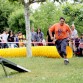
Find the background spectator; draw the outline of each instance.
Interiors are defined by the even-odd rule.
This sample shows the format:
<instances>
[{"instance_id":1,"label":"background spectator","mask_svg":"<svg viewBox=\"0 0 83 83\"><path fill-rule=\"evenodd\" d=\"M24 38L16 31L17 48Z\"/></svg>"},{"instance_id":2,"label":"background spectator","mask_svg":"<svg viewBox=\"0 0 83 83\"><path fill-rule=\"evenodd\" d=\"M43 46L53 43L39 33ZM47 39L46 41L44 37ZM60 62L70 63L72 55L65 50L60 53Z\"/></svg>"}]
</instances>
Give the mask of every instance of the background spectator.
<instances>
[{"instance_id":1,"label":"background spectator","mask_svg":"<svg viewBox=\"0 0 83 83\"><path fill-rule=\"evenodd\" d=\"M19 47L19 43L18 42L19 42L18 33L16 35L15 33L14 42L17 42L15 48L16 47Z\"/></svg>"},{"instance_id":2,"label":"background spectator","mask_svg":"<svg viewBox=\"0 0 83 83\"><path fill-rule=\"evenodd\" d=\"M7 41L8 35L8 31L4 30L2 34L1 35L2 48L8 48L8 44L6 43Z\"/></svg>"},{"instance_id":3,"label":"background spectator","mask_svg":"<svg viewBox=\"0 0 83 83\"><path fill-rule=\"evenodd\" d=\"M76 25L72 24L71 29L71 38L74 39L78 36L78 33L76 29L75 30L75 26Z\"/></svg>"},{"instance_id":4,"label":"background spectator","mask_svg":"<svg viewBox=\"0 0 83 83\"><path fill-rule=\"evenodd\" d=\"M78 44L78 33L76 29L75 30L75 25L73 23L71 26L71 37L69 43L69 45L75 53L76 49L75 45L76 47L76 40Z\"/></svg>"},{"instance_id":5,"label":"background spectator","mask_svg":"<svg viewBox=\"0 0 83 83\"><path fill-rule=\"evenodd\" d=\"M10 42L9 44L8 42L8 47L10 48L14 48L15 43L13 43L14 41L14 33L12 31L9 31L8 35L9 34L7 39L9 43ZM11 44L11 42L12 42L12 43Z\"/></svg>"},{"instance_id":6,"label":"background spectator","mask_svg":"<svg viewBox=\"0 0 83 83\"><path fill-rule=\"evenodd\" d=\"M43 31L42 33L40 28L38 28L36 33L35 36L35 42L40 42L35 45L42 46L43 45L42 42L43 38L44 40L44 36Z\"/></svg>"},{"instance_id":7,"label":"background spectator","mask_svg":"<svg viewBox=\"0 0 83 83\"><path fill-rule=\"evenodd\" d=\"M19 32L18 35L19 43L19 47L24 47L26 45L23 43L25 40L25 36L21 33L23 32Z\"/></svg>"},{"instance_id":8,"label":"background spectator","mask_svg":"<svg viewBox=\"0 0 83 83\"><path fill-rule=\"evenodd\" d=\"M31 31L31 38L32 46L36 45L32 42L35 42L35 37L36 31L35 33L34 28L32 28Z\"/></svg>"}]
</instances>

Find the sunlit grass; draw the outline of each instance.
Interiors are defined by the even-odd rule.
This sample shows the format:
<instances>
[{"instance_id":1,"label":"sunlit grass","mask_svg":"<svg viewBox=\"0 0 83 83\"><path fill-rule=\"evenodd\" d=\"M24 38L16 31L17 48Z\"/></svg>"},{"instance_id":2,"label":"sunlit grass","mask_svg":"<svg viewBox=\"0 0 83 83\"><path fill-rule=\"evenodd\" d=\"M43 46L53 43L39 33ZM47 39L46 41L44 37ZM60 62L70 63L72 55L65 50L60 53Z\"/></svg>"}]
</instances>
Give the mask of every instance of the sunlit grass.
<instances>
[{"instance_id":1,"label":"sunlit grass","mask_svg":"<svg viewBox=\"0 0 83 83\"><path fill-rule=\"evenodd\" d=\"M63 60L63 59L52 58L38 57L33 57L29 58L7 58L7 59L20 65L32 71L30 73L26 72L28 73L18 73L18 72L8 68L6 68L7 74L11 77L9 78L5 77L4 71L3 70L1 65L0 68L0 83L83 83L83 59L82 57L78 58L80 57L74 57L70 59L69 58L70 64L68 65L64 65Z\"/></svg>"}]
</instances>

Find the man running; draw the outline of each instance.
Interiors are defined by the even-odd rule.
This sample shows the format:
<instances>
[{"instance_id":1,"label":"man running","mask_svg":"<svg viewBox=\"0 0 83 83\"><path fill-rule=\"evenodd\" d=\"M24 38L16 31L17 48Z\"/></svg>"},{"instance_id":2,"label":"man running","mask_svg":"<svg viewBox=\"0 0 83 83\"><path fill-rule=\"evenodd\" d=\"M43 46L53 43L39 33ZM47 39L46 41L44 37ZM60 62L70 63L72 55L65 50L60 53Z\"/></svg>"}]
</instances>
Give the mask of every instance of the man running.
<instances>
[{"instance_id":1,"label":"man running","mask_svg":"<svg viewBox=\"0 0 83 83\"><path fill-rule=\"evenodd\" d=\"M60 22L55 24L51 27L49 29L49 33L52 40L56 38L56 43L55 41L57 49L60 55L60 56L64 58L64 63L66 66L69 62L68 58L67 60L66 47L68 42L67 41L67 40L69 36L70 34L71 36L71 31L69 26L65 23L65 18L61 17L60 20ZM52 36L52 32L55 32L55 38L53 37Z\"/></svg>"}]
</instances>

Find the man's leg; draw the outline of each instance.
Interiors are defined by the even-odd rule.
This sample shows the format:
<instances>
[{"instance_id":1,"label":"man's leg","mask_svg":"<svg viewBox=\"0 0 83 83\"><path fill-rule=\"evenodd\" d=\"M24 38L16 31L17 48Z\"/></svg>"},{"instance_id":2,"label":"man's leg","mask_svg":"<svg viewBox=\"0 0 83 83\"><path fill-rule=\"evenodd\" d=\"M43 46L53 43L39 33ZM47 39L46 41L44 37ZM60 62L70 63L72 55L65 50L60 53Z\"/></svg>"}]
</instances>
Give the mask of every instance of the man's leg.
<instances>
[{"instance_id":1,"label":"man's leg","mask_svg":"<svg viewBox=\"0 0 83 83\"><path fill-rule=\"evenodd\" d=\"M61 45L61 54L63 55L64 59L64 63L66 66L69 62L69 61L67 57L66 50L67 43L67 39L63 39L65 40L62 40Z\"/></svg>"},{"instance_id":2,"label":"man's leg","mask_svg":"<svg viewBox=\"0 0 83 83\"><path fill-rule=\"evenodd\" d=\"M63 58L63 56L61 52L61 40L58 40L54 43L56 43L56 47L60 56Z\"/></svg>"}]
</instances>

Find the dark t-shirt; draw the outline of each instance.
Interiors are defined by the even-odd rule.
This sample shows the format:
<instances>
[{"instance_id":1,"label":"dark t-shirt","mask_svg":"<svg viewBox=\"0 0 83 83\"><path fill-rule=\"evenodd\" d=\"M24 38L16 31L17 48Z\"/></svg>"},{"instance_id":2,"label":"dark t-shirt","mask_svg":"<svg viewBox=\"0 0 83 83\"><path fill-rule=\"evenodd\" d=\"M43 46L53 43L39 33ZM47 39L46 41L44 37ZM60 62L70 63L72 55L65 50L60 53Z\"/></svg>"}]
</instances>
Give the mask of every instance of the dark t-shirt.
<instances>
[{"instance_id":1,"label":"dark t-shirt","mask_svg":"<svg viewBox=\"0 0 83 83\"><path fill-rule=\"evenodd\" d=\"M52 42L54 40L51 40L49 33L49 31L47 31L48 41L48 42ZM54 32L52 32L52 36L54 37Z\"/></svg>"},{"instance_id":2,"label":"dark t-shirt","mask_svg":"<svg viewBox=\"0 0 83 83\"><path fill-rule=\"evenodd\" d=\"M7 38L8 42L14 42L14 36L8 36L8 40Z\"/></svg>"},{"instance_id":3,"label":"dark t-shirt","mask_svg":"<svg viewBox=\"0 0 83 83\"><path fill-rule=\"evenodd\" d=\"M47 32L48 40L48 42L52 42L54 40L51 40L49 33L49 29ZM54 45L55 44L49 43L47 44L50 46ZM54 32L52 32L52 36L54 37Z\"/></svg>"}]
</instances>

